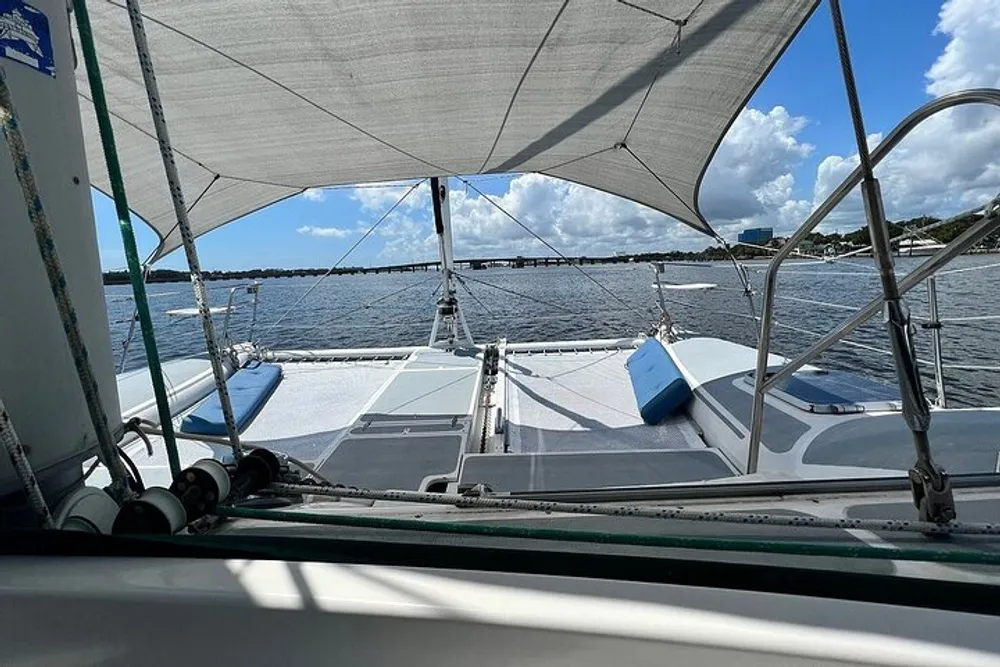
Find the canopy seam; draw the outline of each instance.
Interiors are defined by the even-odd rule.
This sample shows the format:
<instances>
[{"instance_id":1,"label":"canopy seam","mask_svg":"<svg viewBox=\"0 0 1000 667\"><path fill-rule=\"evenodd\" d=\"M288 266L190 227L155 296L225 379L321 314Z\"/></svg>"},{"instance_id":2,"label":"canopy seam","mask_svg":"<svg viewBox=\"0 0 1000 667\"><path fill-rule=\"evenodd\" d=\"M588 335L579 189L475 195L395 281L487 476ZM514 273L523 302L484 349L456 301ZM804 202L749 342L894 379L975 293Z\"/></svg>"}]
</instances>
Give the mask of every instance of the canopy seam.
<instances>
[{"instance_id":1,"label":"canopy seam","mask_svg":"<svg viewBox=\"0 0 1000 667\"><path fill-rule=\"evenodd\" d=\"M483 173L494 153L504 130L518 95L530 71L564 11L569 4L569 0L564 0L534 52L515 87L492 145L487 155L477 173Z\"/></svg>"},{"instance_id":2,"label":"canopy seam","mask_svg":"<svg viewBox=\"0 0 1000 667\"><path fill-rule=\"evenodd\" d=\"M451 173L449 170L413 154L379 137L373 133L340 116L332 111L250 65L191 35L162 21L143 13L143 18L184 38L249 71L328 116L351 128L369 138L403 155L443 173ZM108 4L125 10L126 6L114 0L103 0Z\"/></svg>"},{"instance_id":3,"label":"canopy seam","mask_svg":"<svg viewBox=\"0 0 1000 667\"><path fill-rule=\"evenodd\" d=\"M544 173L552 171L586 159L615 149L615 146L610 146L563 162L556 164L556 165L539 170L539 173Z\"/></svg>"},{"instance_id":4,"label":"canopy seam","mask_svg":"<svg viewBox=\"0 0 1000 667\"><path fill-rule=\"evenodd\" d=\"M156 136L134 123L115 113L109 109L108 114L112 117L118 120L147 137L156 141ZM176 148L172 148L174 153L204 169L212 173L218 173L218 171L209 167L202 162ZM81 91L78 91L78 95L89 102L93 107L93 100Z\"/></svg>"},{"instance_id":5,"label":"canopy seam","mask_svg":"<svg viewBox=\"0 0 1000 667\"><path fill-rule=\"evenodd\" d=\"M213 178L208 184L187 208L187 212L190 213L194 208L203 198L217 181L221 178L220 174L215 173ZM162 239L166 239L178 228L179 222L176 222L162 237ZM151 260L158 250L159 246L153 250L143 263L143 266L148 267Z\"/></svg>"},{"instance_id":6,"label":"canopy seam","mask_svg":"<svg viewBox=\"0 0 1000 667\"><path fill-rule=\"evenodd\" d=\"M700 0L684 19L674 19L623 0L616 0L621 4L653 15L673 23L676 27L676 32L671 46L676 46L678 52L680 51L681 33L682 29L688 22L703 4L704 0ZM653 74L644 95L622 140L622 144L626 142L638 120L640 114L643 109L645 104L648 99L655 84L659 80L660 74L663 70L662 63Z\"/></svg>"},{"instance_id":7,"label":"canopy seam","mask_svg":"<svg viewBox=\"0 0 1000 667\"><path fill-rule=\"evenodd\" d=\"M686 208L695 218L704 222L704 218L688 205L684 199L682 198L660 177L629 147L623 143L618 145L627 152L652 176Z\"/></svg>"}]
</instances>

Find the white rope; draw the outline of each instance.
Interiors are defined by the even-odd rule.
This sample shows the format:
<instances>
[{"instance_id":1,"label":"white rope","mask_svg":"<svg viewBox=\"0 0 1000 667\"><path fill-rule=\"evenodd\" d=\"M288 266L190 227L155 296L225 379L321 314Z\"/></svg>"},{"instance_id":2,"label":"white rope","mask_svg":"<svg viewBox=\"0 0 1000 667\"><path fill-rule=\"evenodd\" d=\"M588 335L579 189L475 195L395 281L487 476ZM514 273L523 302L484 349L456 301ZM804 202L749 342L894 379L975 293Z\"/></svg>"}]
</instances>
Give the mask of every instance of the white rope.
<instances>
[{"instance_id":1,"label":"white rope","mask_svg":"<svg viewBox=\"0 0 1000 667\"><path fill-rule=\"evenodd\" d=\"M973 316L949 318L939 318L939 322L942 324L958 324L966 322L991 321L1000 320L1000 315L985 315L983 316Z\"/></svg>"},{"instance_id":2,"label":"white rope","mask_svg":"<svg viewBox=\"0 0 1000 667\"><path fill-rule=\"evenodd\" d=\"M0 400L0 439L22 484L23 489L39 520L39 525L45 528L55 528L54 521L40 489L23 446L14 429L2 400Z\"/></svg>"},{"instance_id":3,"label":"white rope","mask_svg":"<svg viewBox=\"0 0 1000 667\"><path fill-rule=\"evenodd\" d=\"M181 184L174 158L154 70L144 29L141 11L137 0L126 0L134 40L167 181L189 269L198 311L201 319L208 354L230 444L235 458L239 460L242 454L238 432L226 383L226 376L216 338L205 286L185 203Z\"/></svg>"},{"instance_id":4,"label":"white rope","mask_svg":"<svg viewBox=\"0 0 1000 667\"><path fill-rule=\"evenodd\" d=\"M943 271L938 272L937 276L942 276L974 271L985 270L987 269L1000 267L1000 262L991 264L969 267L960 268Z\"/></svg>"},{"instance_id":5,"label":"white rope","mask_svg":"<svg viewBox=\"0 0 1000 667\"><path fill-rule=\"evenodd\" d=\"M844 530L866 530L876 532L899 532L944 535L954 534L973 535L1000 535L1000 524L952 522L945 524L889 519L833 519L804 515L783 515L686 509L681 507L666 507L574 503L528 500L500 497L485 497L455 494L391 490L374 490L332 486L273 484L268 488L275 493L294 495L312 495L380 501L408 502L474 508L527 511L534 512L636 517L701 522L747 524Z\"/></svg>"},{"instance_id":6,"label":"white rope","mask_svg":"<svg viewBox=\"0 0 1000 667\"><path fill-rule=\"evenodd\" d=\"M55 244L53 231L47 219L29 161L23 136L20 130L16 112L7 82L4 69L0 66L0 123L13 163L15 174L20 184L29 219L32 224L36 241L65 334L98 443L98 451L103 462L110 472L112 496L121 501L128 493L125 469L118 456L96 378L90 363L88 350L79 328L77 315L66 286L67 282Z\"/></svg>"}]
</instances>

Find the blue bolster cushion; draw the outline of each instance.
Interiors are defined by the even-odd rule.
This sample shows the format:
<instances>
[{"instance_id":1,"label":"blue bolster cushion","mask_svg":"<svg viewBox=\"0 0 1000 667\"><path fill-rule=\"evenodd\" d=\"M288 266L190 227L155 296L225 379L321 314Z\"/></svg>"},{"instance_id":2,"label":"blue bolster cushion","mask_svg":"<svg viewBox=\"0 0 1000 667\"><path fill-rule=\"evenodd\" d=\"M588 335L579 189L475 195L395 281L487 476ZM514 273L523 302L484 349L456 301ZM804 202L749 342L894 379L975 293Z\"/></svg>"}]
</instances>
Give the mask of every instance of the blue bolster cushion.
<instances>
[{"instance_id":1,"label":"blue bolster cushion","mask_svg":"<svg viewBox=\"0 0 1000 667\"><path fill-rule=\"evenodd\" d=\"M692 395L691 388L659 340L650 337L630 356L626 363L640 414L644 422L651 425L657 424L665 418L674 414L682 408Z\"/></svg>"},{"instance_id":2,"label":"blue bolster cushion","mask_svg":"<svg viewBox=\"0 0 1000 667\"><path fill-rule=\"evenodd\" d=\"M234 417L238 431L242 432L265 403L281 379L281 366L251 361L247 366L238 370L227 380L226 384L230 397ZM216 390L198 408L184 418L181 427L183 432L205 435L227 435L220 399Z\"/></svg>"}]
</instances>

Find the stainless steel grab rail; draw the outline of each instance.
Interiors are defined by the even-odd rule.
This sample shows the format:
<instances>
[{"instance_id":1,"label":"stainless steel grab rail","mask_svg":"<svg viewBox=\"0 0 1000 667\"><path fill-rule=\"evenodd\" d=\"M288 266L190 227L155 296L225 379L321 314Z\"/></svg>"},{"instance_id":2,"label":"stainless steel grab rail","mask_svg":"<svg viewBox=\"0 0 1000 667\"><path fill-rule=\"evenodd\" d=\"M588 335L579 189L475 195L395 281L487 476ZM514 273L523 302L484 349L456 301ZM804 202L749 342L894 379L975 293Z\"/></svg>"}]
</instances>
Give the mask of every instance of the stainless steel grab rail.
<instances>
[{"instance_id":1,"label":"stainless steel grab rail","mask_svg":"<svg viewBox=\"0 0 1000 667\"><path fill-rule=\"evenodd\" d=\"M778 270L784 261L797 247L862 180L862 169L860 165L840 184L789 239L771 261L765 274L760 333L755 374L750 436L746 469L747 474L757 472L762 429L765 392L814 357L840 340L877 312L882 304L881 297L872 301L846 323L817 342L807 352L791 362L771 378L767 378L767 363L770 351L770 339L773 327L773 314ZM914 129L926 119L946 109L967 104L991 104L1000 107L1000 89L974 89L949 94L933 100L916 110L899 123L871 153L872 164L877 165ZM966 249L986 236L1000 226L1000 218L990 218L992 225L982 221L971 228L901 281L899 287L902 294ZM956 252L951 250L962 242L963 247ZM963 243L972 237L976 237L970 243ZM909 279L920 272L920 278Z\"/></svg>"}]
</instances>

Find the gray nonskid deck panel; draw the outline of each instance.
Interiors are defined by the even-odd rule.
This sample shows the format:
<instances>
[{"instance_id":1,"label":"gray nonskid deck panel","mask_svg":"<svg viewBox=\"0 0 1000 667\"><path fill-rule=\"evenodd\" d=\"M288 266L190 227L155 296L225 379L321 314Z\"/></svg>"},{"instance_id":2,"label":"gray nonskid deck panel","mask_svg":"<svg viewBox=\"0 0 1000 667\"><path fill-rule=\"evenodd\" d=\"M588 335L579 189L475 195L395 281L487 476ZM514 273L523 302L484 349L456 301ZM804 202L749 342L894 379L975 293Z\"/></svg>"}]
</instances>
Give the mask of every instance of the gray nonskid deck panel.
<instances>
[{"instance_id":1,"label":"gray nonskid deck panel","mask_svg":"<svg viewBox=\"0 0 1000 667\"><path fill-rule=\"evenodd\" d=\"M417 490L427 478L455 477L468 439L472 421L471 408L479 388L481 359L464 351L421 350L414 355L350 427L348 432L322 464L320 472L334 483L371 488Z\"/></svg>"},{"instance_id":2,"label":"gray nonskid deck panel","mask_svg":"<svg viewBox=\"0 0 1000 667\"><path fill-rule=\"evenodd\" d=\"M557 353L509 354L506 358L506 377L509 407L508 422L508 444L513 453L548 452L623 451L704 447L695 428L684 414L672 417L655 426L646 425L640 416L624 362L634 350L596 350Z\"/></svg>"},{"instance_id":3,"label":"gray nonskid deck panel","mask_svg":"<svg viewBox=\"0 0 1000 667\"><path fill-rule=\"evenodd\" d=\"M580 453L469 455L464 458L459 483L461 487L484 483L499 492L570 490L593 488L633 486L687 482L734 476L733 472L716 450L704 449L684 449L678 450L631 451L601 453L595 452Z\"/></svg>"},{"instance_id":4,"label":"gray nonskid deck panel","mask_svg":"<svg viewBox=\"0 0 1000 667\"><path fill-rule=\"evenodd\" d=\"M900 414L885 414L846 421L822 432L809 444L802 458L804 464L852 466L906 471L916 459L911 434ZM936 411L932 413L929 435L933 458L951 474L994 472L1000 450L997 434L1000 430L1000 411Z\"/></svg>"},{"instance_id":5,"label":"gray nonskid deck panel","mask_svg":"<svg viewBox=\"0 0 1000 667\"><path fill-rule=\"evenodd\" d=\"M744 432L742 434L734 430L734 434L741 438L750 431L751 415L753 398L751 393L743 390L743 377L745 373L741 372L710 381L695 389L696 395L706 395L712 398L727 410L737 421ZM790 451L798 439L810 429L809 424L786 413L766 402L764 413L762 443L768 450L777 453L784 453ZM730 420L723 415L718 415L732 428ZM706 401L711 410L717 411L717 407Z\"/></svg>"},{"instance_id":6,"label":"gray nonskid deck panel","mask_svg":"<svg viewBox=\"0 0 1000 667\"><path fill-rule=\"evenodd\" d=\"M422 481L428 476L443 475L455 472L459 461L464 434L452 435L425 435L409 437L346 437L322 466L321 473L333 482L346 485L379 489L419 489Z\"/></svg>"}]
</instances>

